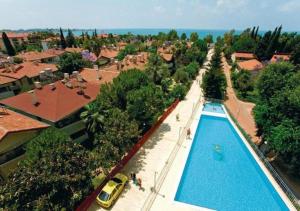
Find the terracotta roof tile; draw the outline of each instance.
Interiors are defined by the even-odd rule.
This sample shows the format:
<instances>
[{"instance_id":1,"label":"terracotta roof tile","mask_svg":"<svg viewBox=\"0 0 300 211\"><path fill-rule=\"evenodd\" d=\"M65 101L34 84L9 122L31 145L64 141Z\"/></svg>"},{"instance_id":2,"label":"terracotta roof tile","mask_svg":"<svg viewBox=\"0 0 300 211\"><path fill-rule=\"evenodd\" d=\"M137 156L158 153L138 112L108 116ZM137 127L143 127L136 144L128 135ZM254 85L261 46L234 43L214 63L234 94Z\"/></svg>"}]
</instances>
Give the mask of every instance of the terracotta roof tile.
<instances>
[{"instance_id":1,"label":"terracotta roof tile","mask_svg":"<svg viewBox=\"0 0 300 211\"><path fill-rule=\"evenodd\" d=\"M18 33L10 32L6 32L6 36L7 34L8 38L12 39L13 38L22 38L23 39L28 37L29 35L29 33ZM1 38L2 40L2 37Z\"/></svg>"},{"instance_id":2,"label":"terracotta roof tile","mask_svg":"<svg viewBox=\"0 0 300 211\"><path fill-rule=\"evenodd\" d=\"M249 70L247 71L252 71L259 70L263 68L263 64L257 60L256 59L253 59L245 61L241 62L238 62L238 65L240 69Z\"/></svg>"},{"instance_id":3,"label":"terracotta roof tile","mask_svg":"<svg viewBox=\"0 0 300 211\"><path fill-rule=\"evenodd\" d=\"M38 60L53 58L61 55L66 52L64 50L52 49L48 49L48 50L41 52L33 51L22 53L17 55L17 57L19 57L26 61L40 61Z\"/></svg>"},{"instance_id":4,"label":"terracotta roof tile","mask_svg":"<svg viewBox=\"0 0 300 211\"><path fill-rule=\"evenodd\" d=\"M25 116L15 112L8 109L4 109L0 108L0 141L9 133L22 131L38 129L44 128L48 127L48 125L40 122L31 118Z\"/></svg>"},{"instance_id":5,"label":"terracotta roof tile","mask_svg":"<svg viewBox=\"0 0 300 211\"><path fill-rule=\"evenodd\" d=\"M55 83L55 88L56 89L52 90L50 85L46 85L41 89L35 89L34 91L38 104L34 105L33 102L33 97L31 93L26 92L13 97L2 100L0 103L39 117L48 120L52 122L56 122L73 113L82 108L82 107L90 102L95 100L97 95L99 92L99 85L94 84L90 83L84 83L84 94L79 94L79 83L73 79L70 84L74 87L73 88L69 88L64 84L60 81Z\"/></svg>"},{"instance_id":6,"label":"terracotta roof tile","mask_svg":"<svg viewBox=\"0 0 300 211\"><path fill-rule=\"evenodd\" d=\"M97 71L97 70L89 68L84 68L80 73L80 74L84 80L88 82L97 84L99 85L112 82L113 79L119 75L119 71L101 70L100 69L98 74ZM97 78L100 77L100 79Z\"/></svg>"},{"instance_id":7,"label":"terracotta roof tile","mask_svg":"<svg viewBox=\"0 0 300 211\"><path fill-rule=\"evenodd\" d=\"M40 72L41 71L47 68L51 68L52 72L58 71L56 65L52 64L41 63L31 62L25 62L17 65L14 65L14 71L11 67L8 71L6 68L1 68L0 71L0 75L16 79L20 79L26 76L26 77L30 78L38 76Z\"/></svg>"},{"instance_id":8,"label":"terracotta roof tile","mask_svg":"<svg viewBox=\"0 0 300 211\"><path fill-rule=\"evenodd\" d=\"M257 57L252 53L247 53L239 52L235 52L234 54L236 58L249 59L254 59Z\"/></svg>"},{"instance_id":9,"label":"terracotta roof tile","mask_svg":"<svg viewBox=\"0 0 300 211\"><path fill-rule=\"evenodd\" d=\"M99 56L99 58L102 57L110 59L114 58L118 55L119 51L115 49L104 48L103 50L102 48Z\"/></svg>"},{"instance_id":10,"label":"terracotta roof tile","mask_svg":"<svg viewBox=\"0 0 300 211\"><path fill-rule=\"evenodd\" d=\"M65 51L71 53L80 53L85 49L81 48L66 48Z\"/></svg>"},{"instance_id":11,"label":"terracotta roof tile","mask_svg":"<svg viewBox=\"0 0 300 211\"><path fill-rule=\"evenodd\" d=\"M1 76L0 74L0 85L2 85L16 81L17 79L12 78L4 76Z\"/></svg>"},{"instance_id":12,"label":"terracotta roof tile","mask_svg":"<svg viewBox=\"0 0 300 211\"><path fill-rule=\"evenodd\" d=\"M292 55L289 54L274 54L271 59L271 62L285 61L289 61L290 60L290 56Z\"/></svg>"}]
</instances>

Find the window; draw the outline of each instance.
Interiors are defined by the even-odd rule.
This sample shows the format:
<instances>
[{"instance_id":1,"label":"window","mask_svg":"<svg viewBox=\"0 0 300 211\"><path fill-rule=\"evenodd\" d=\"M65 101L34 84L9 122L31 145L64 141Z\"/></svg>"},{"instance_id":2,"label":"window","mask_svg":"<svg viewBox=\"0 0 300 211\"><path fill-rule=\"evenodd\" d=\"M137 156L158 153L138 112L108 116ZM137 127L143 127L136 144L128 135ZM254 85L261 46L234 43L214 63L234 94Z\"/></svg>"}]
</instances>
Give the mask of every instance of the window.
<instances>
[{"instance_id":1,"label":"window","mask_svg":"<svg viewBox=\"0 0 300 211\"><path fill-rule=\"evenodd\" d=\"M22 155L25 153L24 145L22 145L10 151L0 155L0 165L5 163Z\"/></svg>"}]
</instances>

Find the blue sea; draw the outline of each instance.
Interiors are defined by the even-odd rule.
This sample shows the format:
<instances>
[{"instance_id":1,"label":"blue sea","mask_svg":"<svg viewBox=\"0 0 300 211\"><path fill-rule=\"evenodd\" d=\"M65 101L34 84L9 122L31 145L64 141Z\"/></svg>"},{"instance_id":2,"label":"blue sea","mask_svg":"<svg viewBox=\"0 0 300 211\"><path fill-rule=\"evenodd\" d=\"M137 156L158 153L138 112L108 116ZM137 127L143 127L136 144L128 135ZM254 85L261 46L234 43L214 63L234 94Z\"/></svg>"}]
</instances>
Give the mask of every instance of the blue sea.
<instances>
[{"instance_id":1,"label":"blue sea","mask_svg":"<svg viewBox=\"0 0 300 211\"><path fill-rule=\"evenodd\" d=\"M104 33L109 33L116 34L118 35L131 33L135 35L156 35L160 32L168 33L171 29L145 29L131 28L133 29L127 28L125 29L97 29L97 34ZM200 38L203 38L208 35L212 35L215 40L218 36L223 36L226 32L230 31L228 30L205 29L175 29L180 37L182 33L187 33L185 34L189 37L192 32L197 32ZM73 33L78 36L82 34L82 32L86 32L90 34L91 36L94 31L95 30L73 30ZM243 31L239 30L234 31L237 34L239 34Z\"/></svg>"}]
</instances>

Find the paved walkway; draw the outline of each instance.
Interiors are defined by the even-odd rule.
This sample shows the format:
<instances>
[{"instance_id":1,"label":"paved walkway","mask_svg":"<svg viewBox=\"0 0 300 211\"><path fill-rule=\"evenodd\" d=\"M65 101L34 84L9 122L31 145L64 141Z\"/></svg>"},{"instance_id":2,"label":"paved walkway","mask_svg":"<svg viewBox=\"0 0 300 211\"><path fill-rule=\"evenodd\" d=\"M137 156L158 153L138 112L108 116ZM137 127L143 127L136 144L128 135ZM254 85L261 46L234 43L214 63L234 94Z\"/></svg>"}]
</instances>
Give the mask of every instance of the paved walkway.
<instances>
[{"instance_id":1,"label":"paved walkway","mask_svg":"<svg viewBox=\"0 0 300 211\"><path fill-rule=\"evenodd\" d=\"M258 143L260 142L260 138L256 136L256 132L257 130L254 118L252 114L252 111L255 105L255 104L247 102L244 102L238 99L235 94L234 89L233 89L230 75L231 67L227 62L225 58L223 57L222 56L223 68L226 76L227 84L227 99L225 102L225 104L235 118L239 122L240 126L244 129L254 142L254 143Z\"/></svg>"},{"instance_id":2,"label":"paved walkway","mask_svg":"<svg viewBox=\"0 0 300 211\"><path fill-rule=\"evenodd\" d=\"M201 81L202 75L205 70L201 69L199 75L192 85L187 95L185 100L180 102L173 112L169 115L159 128L139 151L128 163L124 168L122 172L129 176L132 171L136 173L138 178L142 178L142 189L140 189L130 181L129 185L124 190L115 204L111 209L114 210L126 211L143 210L146 200L152 195L151 189L162 173L166 168L170 160L170 156L176 147L180 136L186 128L196 104L199 100L200 96L202 96L202 92L199 83ZM89 209L90 211L97 210L101 210L100 206L95 201ZM212 51L210 51L207 58L211 58ZM179 121L176 120L176 115L179 114Z\"/></svg>"}]
</instances>

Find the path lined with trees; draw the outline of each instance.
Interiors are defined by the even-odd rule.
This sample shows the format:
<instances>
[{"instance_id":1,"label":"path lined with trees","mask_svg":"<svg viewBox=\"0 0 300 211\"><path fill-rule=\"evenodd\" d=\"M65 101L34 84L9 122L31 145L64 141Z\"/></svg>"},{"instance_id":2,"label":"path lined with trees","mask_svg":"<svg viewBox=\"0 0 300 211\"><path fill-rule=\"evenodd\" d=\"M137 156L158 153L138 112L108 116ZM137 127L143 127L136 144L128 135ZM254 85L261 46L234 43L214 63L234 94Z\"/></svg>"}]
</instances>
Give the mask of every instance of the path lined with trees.
<instances>
[{"instance_id":1,"label":"path lined with trees","mask_svg":"<svg viewBox=\"0 0 300 211\"><path fill-rule=\"evenodd\" d=\"M248 134L254 142L254 143L258 143L260 142L260 138L256 136L257 129L256 126L252 111L255 105L255 104L247 102L244 102L238 99L232 86L231 77L230 75L231 67L227 62L225 58L223 57L222 56L223 69L226 77L227 85L227 90L226 88L227 95L227 99L225 100L225 104L226 106L232 114L237 120L241 126Z\"/></svg>"}]
</instances>

